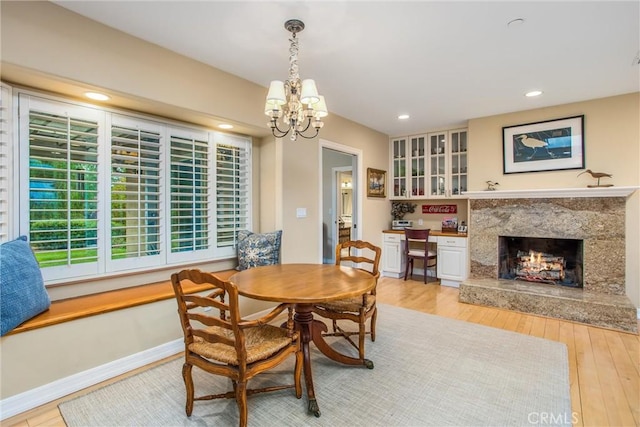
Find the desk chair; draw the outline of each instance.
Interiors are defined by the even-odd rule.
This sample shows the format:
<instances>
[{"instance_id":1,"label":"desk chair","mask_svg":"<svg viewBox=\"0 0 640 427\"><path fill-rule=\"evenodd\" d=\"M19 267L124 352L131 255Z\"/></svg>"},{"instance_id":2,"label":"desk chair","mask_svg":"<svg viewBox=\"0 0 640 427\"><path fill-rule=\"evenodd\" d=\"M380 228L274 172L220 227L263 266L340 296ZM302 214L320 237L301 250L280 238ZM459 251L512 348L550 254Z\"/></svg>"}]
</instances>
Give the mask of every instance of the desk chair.
<instances>
[{"instance_id":1,"label":"desk chair","mask_svg":"<svg viewBox=\"0 0 640 427\"><path fill-rule=\"evenodd\" d=\"M428 249L429 242L428 241L430 229L417 229L405 228L405 246L404 251L406 259L406 265L404 279L406 282L410 269L412 277L413 275L414 260L418 259L423 261L424 277L424 283L426 284L428 280L428 276L427 272L428 268L434 268L434 277L436 276L435 269L437 265L437 254L434 252Z\"/></svg>"},{"instance_id":2,"label":"desk chair","mask_svg":"<svg viewBox=\"0 0 640 427\"><path fill-rule=\"evenodd\" d=\"M214 275L197 270L184 270L171 276L173 287L178 305L178 311L184 335L185 349L185 361L182 372L186 388L186 415L191 416L194 400L208 400L222 398L235 398L239 411L239 426L246 427L248 418L247 395L295 387L296 398L302 398L301 376L303 358L299 333L294 331L293 308L290 304L280 304L267 315L255 320L243 320L239 313L237 288L229 282L223 281ZM294 354L296 359L294 373L294 385L278 385L257 389L247 389L247 382L256 375L275 367ZM225 393L198 397L194 397L194 386L192 374L193 365L211 374L227 377L232 381L233 390ZM208 296L186 295L183 291L183 282L208 283L214 288ZM288 319L283 328L268 324L288 308ZM207 307L213 310L207 312L202 311Z\"/></svg>"},{"instance_id":3,"label":"desk chair","mask_svg":"<svg viewBox=\"0 0 640 427\"><path fill-rule=\"evenodd\" d=\"M342 336L358 351L359 357L363 364L372 370L373 364L365 358L365 335L370 333L371 341L375 341L375 327L377 315L376 298L376 287L363 295L341 300L328 302L315 305L312 311L320 316L332 320L332 332L322 335L327 336ZM381 256L381 249L368 242L358 240L339 243L336 248L336 265L357 266L361 264L366 264L360 268L370 273L375 277L376 284L379 277L379 264ZM358 324L358 331L348 331L338 326L338 320L347 320ZM370 317L370 332L366 332L366 322ZM358 345L351 339L351 335L358 335Z\"/></svg>"}]
</instances>

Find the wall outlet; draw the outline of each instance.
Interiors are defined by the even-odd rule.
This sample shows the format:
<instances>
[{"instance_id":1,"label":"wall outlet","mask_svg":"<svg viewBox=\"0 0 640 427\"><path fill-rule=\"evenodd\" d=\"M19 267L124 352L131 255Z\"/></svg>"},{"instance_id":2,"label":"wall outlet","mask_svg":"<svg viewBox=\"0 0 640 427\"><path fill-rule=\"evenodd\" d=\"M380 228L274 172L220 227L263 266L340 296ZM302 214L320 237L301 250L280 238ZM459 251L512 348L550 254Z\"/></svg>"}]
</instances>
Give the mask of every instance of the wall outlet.
<instances>
[{"instance_id":1,"label":"wall outlet","mask_svg":"<svg viewBox=\"0 0 640 427\"><path fill-rule=\"evenodd\" d=\"M423 225L423 219L418 219L418 225Z\"/></svg>"}]
</instances>

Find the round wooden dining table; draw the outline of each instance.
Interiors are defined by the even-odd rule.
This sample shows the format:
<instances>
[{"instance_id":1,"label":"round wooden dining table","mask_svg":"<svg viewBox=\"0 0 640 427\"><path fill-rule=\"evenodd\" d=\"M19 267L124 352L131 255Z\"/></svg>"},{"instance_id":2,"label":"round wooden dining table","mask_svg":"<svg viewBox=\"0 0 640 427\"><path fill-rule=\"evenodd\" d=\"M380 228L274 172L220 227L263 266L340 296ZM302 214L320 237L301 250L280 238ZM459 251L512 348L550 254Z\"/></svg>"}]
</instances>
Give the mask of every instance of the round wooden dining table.
<instances>
[{"instance_id":1,"label":"round wooden dining table","mask_svg":"<svg viewBox=\"0 0 640 427\"><path fill-rule=\"evenodd\" d=\"M294 322L301 335L303 358L303 369L308 400L308 410L317 417L321 415L315 395L312 373L309 343L313 342L324 355L337 362L349 365L362 365L372 368L374 364L368 360L362 360L345 355L337 351L326 342L321 333L328 331L326 324L313 318L312 308L314 304L347 298L361 295L373 289L376 283L375 277L367 272L356 268L326 264L278 264L247 269L233 275L228 280L237 287L239 294L249 298L280 303L295 303Z\"/></svg>"}]
</instances>

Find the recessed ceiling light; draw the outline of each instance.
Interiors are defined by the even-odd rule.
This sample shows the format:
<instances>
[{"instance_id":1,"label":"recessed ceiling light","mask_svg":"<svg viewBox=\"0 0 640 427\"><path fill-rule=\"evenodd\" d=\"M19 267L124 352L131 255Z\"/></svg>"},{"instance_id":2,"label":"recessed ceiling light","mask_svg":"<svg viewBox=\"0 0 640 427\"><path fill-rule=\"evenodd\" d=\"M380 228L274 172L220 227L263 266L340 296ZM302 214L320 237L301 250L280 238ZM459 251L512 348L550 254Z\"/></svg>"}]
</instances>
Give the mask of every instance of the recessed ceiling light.
<instances>
[{"instance_id":1,"label":"recessed ceiling light","mask_svg":"<svg viewBox=\"0 0 640 427\"><path fill-rule=\"evenodd\" d=\"M219 128L224 129L232 129L233 127L233 125L229 124L223 124L225 123L218 125Z\"/></svg>"},{"instance_id":2,"label":"recessed ceiling light","mask_svg":"<svg viewBox=\"0 0 640 427\"><path fill-rule=\"evenodd\" d=\"M104 101L108 100L111 98L110 97L104 94L95 92L85 92L85 96L93 100Z\"/></svg>"},{"instance_id":3,"label":"recessed ceiling light","mask_svg":"<svg viewBox=\"0 0 640 427\"><path fill-rule=\"evenodd\" d=\"M539 90L535 90L525 93L525 96L528 97L533 97L540 96L543 92Z\"/></svg>"},{"instance_id":4,"label":"recessed ceiling light","mask_svg":"<svg viewBox=\"0 0 640 427\"><path fill-rule=\"evenodd\" d=\"M397 117L400 120L406 120L410 118L410 115L406 114L402 114Z\"/></svg>"}]
</instances>

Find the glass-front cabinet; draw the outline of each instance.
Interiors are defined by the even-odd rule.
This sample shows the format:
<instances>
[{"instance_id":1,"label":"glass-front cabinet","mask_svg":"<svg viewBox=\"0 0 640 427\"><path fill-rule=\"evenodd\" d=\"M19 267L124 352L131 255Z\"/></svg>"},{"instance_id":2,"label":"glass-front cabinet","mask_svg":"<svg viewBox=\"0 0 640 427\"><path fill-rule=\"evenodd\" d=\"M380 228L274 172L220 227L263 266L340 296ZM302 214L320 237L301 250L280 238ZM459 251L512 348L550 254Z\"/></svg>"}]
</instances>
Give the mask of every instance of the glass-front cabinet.
<instances>
[{"instance_id":1,"label":"glass-front cabinet","mask_svg":"<svg viewBox=\"0 0 640 427\"><path fill-rule=\"evenodd\" d=\"M390 194L390 198L431 198L456 197L467 191L467 177L468 171L467 152L468 142L466 129L458 129L405 137L391 138L391 159L392 181L393 187Z\"/></svg>"},{"instance_id":2,"label":"glass-front cabinet","mask_svg":"<svg viewBox=\"0 0 640 427\"><path fill-rule=\"evenodd\" d=\"M411 197L421 196L425 196L425 172L426 168L425 159L425 136L413 136L409 138L410 152L411 193L410 194Z\"/></svg>"},{"instance_id":3,"label":"glass-front cabinet","mask_svg":"<svg viewBox=\"0 0 640 427\"><path fill-rule=\"evenodd\" d=\"M448 182L446 174L447 156L447 132L443 132L441 133L432 133L428 135L429 143L429 162L430 166L429 171L429 196L445 196Z\"/></svg>"},{"instance_id":4,"label":"glass-front cabinet","mask_svg":"<svg viewBox=\"0 0 640 427\"><path fill-rule=\"evenodd\" d=\"M407 137L402 137L400 138L395 138L391 140L391 159L392 163L391 168L392 174L391 178L392 186L392 190L390 194L390 198L404 198L407 194L407 185L406 168L407 158L406 154L407 150Z\"/></svg>"},{"instance_id":5,"label":"glass-front cabinet","mask_svg":"<svg viewBox=\"0 0 640 427\"><path fill-rule=\"evenodd\" d=\"M455 196L467 191L467 131L465 130L450 131L451 148L451 152L450 156L451 160L451 192L450 196Z\"/></svg>"}]
</instances>

